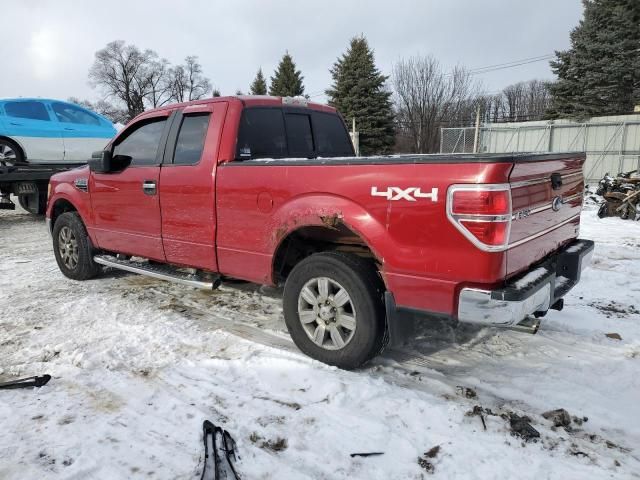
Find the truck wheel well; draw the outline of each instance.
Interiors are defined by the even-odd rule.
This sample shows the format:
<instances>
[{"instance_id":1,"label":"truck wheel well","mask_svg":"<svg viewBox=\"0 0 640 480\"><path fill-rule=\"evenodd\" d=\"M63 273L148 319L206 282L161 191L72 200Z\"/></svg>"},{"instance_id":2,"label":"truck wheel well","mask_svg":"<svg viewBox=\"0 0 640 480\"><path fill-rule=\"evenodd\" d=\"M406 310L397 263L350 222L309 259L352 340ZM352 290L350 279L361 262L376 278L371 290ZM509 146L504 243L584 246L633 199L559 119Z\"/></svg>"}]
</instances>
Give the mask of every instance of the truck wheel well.
<instances>
[{"instance_id":1,"label":"truck wheel well","mask_svg":"<svg viewBox=\"0 0 640 480\"><path fill-rule=\"evenodd\" d=\"M358 234L354 232L345 225L341 223L335 226L328 227L318 226L308 226L300 228L290 233L280 244L274 256L273 269L273 278L276 285L284 282L295 265L312 254L320 252L337 251L354 254L364 258L376 260L375 256L369 247Z\"/></svg>"},{"instance_id":2,"label":"truck wheel well","mask_svg":"<svg viewBox=\"0 0 640 480\"><path fill-rule=\"evenodd\" d=\"M71 202L61 199L56 201L52 210L51 221L52 229L55 224L57 218L64 213L69 212L74 212L78 210L74 206Z\"/></svg>"}]
</instances>

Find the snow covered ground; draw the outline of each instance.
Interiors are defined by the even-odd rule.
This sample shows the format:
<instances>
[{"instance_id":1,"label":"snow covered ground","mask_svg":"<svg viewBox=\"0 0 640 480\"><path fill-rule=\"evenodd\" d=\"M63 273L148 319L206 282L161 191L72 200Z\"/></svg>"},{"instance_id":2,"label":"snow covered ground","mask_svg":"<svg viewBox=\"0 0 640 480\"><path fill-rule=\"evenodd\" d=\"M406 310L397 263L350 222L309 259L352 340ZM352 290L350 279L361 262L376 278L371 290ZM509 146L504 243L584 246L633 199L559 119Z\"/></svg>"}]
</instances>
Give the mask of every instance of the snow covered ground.
<instances>
[{"instance_id":1,"label":"snow covered ground","mask_svg":"<svg viewBox=\"0 0 640 480\"><path fill-rule=\"evenodd\" d=\"M205 418L229 430L236 440L241 458L237 467L243 479L358 479L479 478L559 479L640 478L640 224L616 219L597 220L593 207L583 213L582 237L597 240L593 267L567 298L564 312L550 312L536 336L511 331L458 327L435 321L417 326L416 339L356 372L341 371L310 360L298 352L286 335L278 291L240 284L209 293L115 271L88 282L73 282L63 277L56 266L44 222L21 211L0 213L0 381L49 372L54 378L41 389L0 391L0 479L109 479L134 478L199 479L202 465L201 426ZM529 443L511 433L508 414L527 415L541 438ZM577 418L568 429L554 427L541 413L561 407ZM350 453L376 451L384 455L352 459ZM622 340L605 336L616 332Z\"/></svg>"}]
</instances>

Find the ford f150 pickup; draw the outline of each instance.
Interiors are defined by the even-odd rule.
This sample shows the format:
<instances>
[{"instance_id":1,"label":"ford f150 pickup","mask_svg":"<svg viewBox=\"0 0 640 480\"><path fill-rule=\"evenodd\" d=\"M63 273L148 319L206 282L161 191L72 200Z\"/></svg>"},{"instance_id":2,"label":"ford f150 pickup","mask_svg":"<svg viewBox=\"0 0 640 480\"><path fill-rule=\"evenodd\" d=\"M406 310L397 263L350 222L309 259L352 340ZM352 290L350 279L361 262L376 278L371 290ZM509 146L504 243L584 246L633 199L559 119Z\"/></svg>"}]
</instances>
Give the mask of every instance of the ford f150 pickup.
<instances>
[{"instance_id":1,"label":"ford f150 pickup","mask_svg":"<svg viewBox=\"0 0 640 480\"><path fill-rule=\"evenodd\" d=\"M345 124L333 108L296 99L271 97L223 97L154 109L138 116L85 167L54 175L46 211L56 259L63 274L78 281L96 276L104 265L210 289L228 277L270 285L284 285L283 304L286 326L298 348L315 359L344 368L355 368L380 353L397 331L398 311L406 310L451 317L459 321L506 327L544 315L550 309L562 309L563 296L577 283L593 249L593 242L578 239L583 186L583 154L531 154L423 155L355 157Z\"/></svg>"}]
</instances>

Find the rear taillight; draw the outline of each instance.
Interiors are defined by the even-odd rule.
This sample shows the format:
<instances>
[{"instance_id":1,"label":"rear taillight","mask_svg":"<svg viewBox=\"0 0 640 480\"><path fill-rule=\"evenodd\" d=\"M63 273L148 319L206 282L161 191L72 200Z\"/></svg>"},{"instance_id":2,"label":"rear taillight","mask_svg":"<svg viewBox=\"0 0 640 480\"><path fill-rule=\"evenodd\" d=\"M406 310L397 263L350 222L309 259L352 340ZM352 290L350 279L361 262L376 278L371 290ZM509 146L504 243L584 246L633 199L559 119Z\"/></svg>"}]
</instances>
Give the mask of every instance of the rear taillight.
<instances>
[{"instance_id":1,"label":"rear taillight","mask_svg":"<svg viewBox=\"0 0 640 480\"><path fill-rule=\"evenodd\" d=\"M479 248L485 251L504 251L508 246L512 212L511 201L511 192L509 184L488 184L484 185L453 185L448 189L447 202L447 217L460 232Z\"/></svg>"}]
</instances>

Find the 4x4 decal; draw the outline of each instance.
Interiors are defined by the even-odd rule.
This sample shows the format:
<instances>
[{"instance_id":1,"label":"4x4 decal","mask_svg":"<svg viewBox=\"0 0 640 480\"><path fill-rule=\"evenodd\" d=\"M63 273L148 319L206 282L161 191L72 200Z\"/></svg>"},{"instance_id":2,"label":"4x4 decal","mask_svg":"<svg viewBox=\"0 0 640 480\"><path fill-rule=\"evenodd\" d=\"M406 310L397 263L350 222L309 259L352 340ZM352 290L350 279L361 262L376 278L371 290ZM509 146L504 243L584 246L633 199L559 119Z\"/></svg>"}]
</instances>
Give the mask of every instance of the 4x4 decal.
<instances>
[{"instance_id":1,"label":"4x4 decal","mask_svg":"<svg viewBox=\"0 0 640 480\"><path fill-rule=\"evenodd\" d=\"M384 197L391 201L405 200L414 202L418 199L426 198L430 198L432 202L437 202L438 192L438 188L431 188L431 193L422 193L421 187L411 187L404 189L397 187L387 187L386 191L379 191L378 187L372 186L371 189L371 196Z\"/></svg>"}]
</instances>

